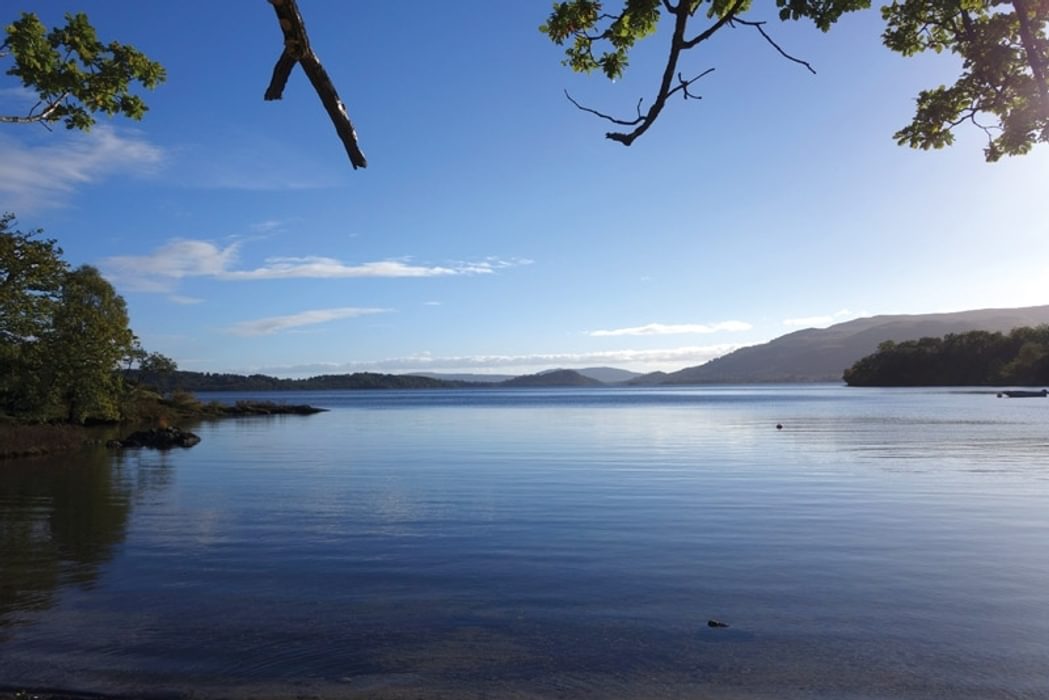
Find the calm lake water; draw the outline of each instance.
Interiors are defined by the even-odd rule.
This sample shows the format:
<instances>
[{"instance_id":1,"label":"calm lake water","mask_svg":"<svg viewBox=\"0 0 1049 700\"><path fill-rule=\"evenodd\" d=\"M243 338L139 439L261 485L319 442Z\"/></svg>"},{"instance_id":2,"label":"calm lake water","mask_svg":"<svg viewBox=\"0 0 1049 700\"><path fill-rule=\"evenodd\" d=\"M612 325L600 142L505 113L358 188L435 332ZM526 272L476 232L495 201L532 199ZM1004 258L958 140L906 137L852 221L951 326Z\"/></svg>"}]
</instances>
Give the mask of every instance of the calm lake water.
<instances>
[{"instance_id":1,"label":"calm lake water","mask_svg":"<svg viewBox=\"0 0 1049 700\"><path fill-rule=\"evenodd\" d=\"M91 451L59 459L0 462L0 685L116 693L240 697L1009 698L1049 698L1049 399L999 400L991 392L782 386L615 390L487 390L278 394L276 399L331 408L317 416L238 419L195 426L204 442L188 451ZM709 618L727 621L729 629L710 629Z\"/></svg>"}]
</instances>

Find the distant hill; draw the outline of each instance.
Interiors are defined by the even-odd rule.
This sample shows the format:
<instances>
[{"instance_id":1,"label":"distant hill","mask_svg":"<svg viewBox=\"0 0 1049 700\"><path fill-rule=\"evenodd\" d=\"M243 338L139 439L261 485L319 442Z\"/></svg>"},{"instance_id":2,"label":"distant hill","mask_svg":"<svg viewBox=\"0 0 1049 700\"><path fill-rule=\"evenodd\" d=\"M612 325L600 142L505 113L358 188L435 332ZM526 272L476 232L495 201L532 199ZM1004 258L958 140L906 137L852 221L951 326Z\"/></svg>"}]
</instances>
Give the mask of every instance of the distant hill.
<instances>
[{"instance_id":1,"label":"distant hill","mask_svg":"<svg viewBox=\"0 0 1049 700\"><path fill-rule=\"evenodd\" d=\"M764 344L742 348L705 364L680 370L666 375L659 384L792 382L841 382L844 370L860 359L876 351L881 342L891 340L897 342L978 330L1006 332L1019 326L1033 326L1049 323L1049 305L1010 309L990 309L938 314L906 315L884 315L852 320L822 329L807 329L787 334Z\"/></svg>"},{"instance_id":2,"label":"distant hill","mask_svg":"<svg viewBox=\"0 0 1049 700\"><path fill-rule=\"evenodd\" d=\"M407 376L425 377L445 381L464 382L480 384L492 384L504 382L522 375L504 374L466 373L445 373L417 372ZM584 376L589 377L603 383L620 383L628 381L644 376L640 373L611 367L591 367L572 370ZM540 375L565 371L564 368L555 368L536 373Z\"/></svg>"},{"instance_id":3,"label":"distant hill","mask_svg":"<svg viewBox=\"0 0 1049 700\"><path fill-rule=\"evenodd\" d=\"M611 367L591 367L572 370L586 377L589 377L603 383L623 383L644 376L640 373ZM545 374L554 372L565 371L562 367L541 372L538 374Z\"/></svg>"},{"instance_id":4,"label":"distant hill","mask_svg":"<svg viewBox=\"0 0 1049 700\"><path fill-rule=\"evenodd\" d=\"M661 384L665 381L668 375L666 372L660 371L655 371L632 379L627 382L628 385L633 386L653 386Z\"/></svg>"},{"instance_id":5,"label":"distant hill","mask_svg":"<svg viewBox=\"0 0 1049 700\"><path fill-rule=\"evenodd\" d=\"M577 371L561 369L530 375L524 375L499 383L498 386L511 388L516 387L571 387L604 386L602 382L584 375Z\"/></svg>"},{"instance_id":6,"label":"distant hill","mask_svg":"<svg viewBox=\"0 0 1049 700\"><path fill-rule=\"evenodd\" d=\"M640 373L611 367L591 367L575 370L583 375L604 383L621 383L644 376Z\"/></svg>"}]
</instances>

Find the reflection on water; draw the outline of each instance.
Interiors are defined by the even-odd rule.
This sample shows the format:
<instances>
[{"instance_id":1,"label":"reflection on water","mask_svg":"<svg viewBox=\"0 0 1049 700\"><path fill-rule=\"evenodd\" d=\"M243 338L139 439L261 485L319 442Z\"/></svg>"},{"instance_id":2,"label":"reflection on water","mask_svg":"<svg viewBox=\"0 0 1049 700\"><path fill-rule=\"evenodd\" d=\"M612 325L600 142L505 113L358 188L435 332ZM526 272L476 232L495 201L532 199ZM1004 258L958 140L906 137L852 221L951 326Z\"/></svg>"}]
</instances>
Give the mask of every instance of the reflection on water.
<instances>
[{"instance_id":1,"label":"reflection on water","mask_svg":"<svg viewBox=\"0 0 1049 700\"><path fill-rule=\"evenodd\" d=\"M70 457L15 460L0 465L0 592L0 634L24 612L45 610L51 606L59 587L72 584L88 589L99 576L101 566L111 558L114 549L124 538L131 506L132 487L121 468L112 466L106 451L95 449Z\"/></svg>"},{"instance_id":2,"label":"reflection on water","mask_svg":"<svg viewBox=\"0 0 1049 700\"><path fill-rule=\"evenodd\" d=\"M719 388L678 390L501 391L330 393L278 397L334 409L318 416L233 420L200 426L204 443L186 452L127 452L122 460L97 452L59 462L12 462L1 469L0 683L134 693L144 688L218 696L419 697L1040 698L1049 696L1049 563L1048 401L1006 402L975 393L851 391L832 387ZM707 628L711 616L733 624L727 631Z\"/></svg>"}]
</instances>

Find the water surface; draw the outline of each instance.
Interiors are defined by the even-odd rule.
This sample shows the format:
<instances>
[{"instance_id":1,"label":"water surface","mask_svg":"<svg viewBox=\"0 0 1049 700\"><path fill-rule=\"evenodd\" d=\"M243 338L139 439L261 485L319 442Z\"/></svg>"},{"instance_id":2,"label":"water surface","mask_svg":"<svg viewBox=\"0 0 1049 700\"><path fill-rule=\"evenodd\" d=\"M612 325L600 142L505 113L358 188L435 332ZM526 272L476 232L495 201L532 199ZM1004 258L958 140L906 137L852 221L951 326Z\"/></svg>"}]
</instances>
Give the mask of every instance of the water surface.
<instances>
[{"instance_id":1,"label":"water surface","mask_svg":"<svg viewBox=\"0 0 1049 700\"><path fill-rule=\"evenodd\" d=\"M309 417L246 418L199 425L200 446L171 452L95 450L54 459L0 463L0 684L133 694L145 691L211 697L276 696L379 697L1049 698L1049 400L997 400L992 393L783 386L609 390L484 390L278 394L277 399L329 407L331 412ZM710 629L710 617L730 623L729 629Z\"/></svg>"}]
</instances>

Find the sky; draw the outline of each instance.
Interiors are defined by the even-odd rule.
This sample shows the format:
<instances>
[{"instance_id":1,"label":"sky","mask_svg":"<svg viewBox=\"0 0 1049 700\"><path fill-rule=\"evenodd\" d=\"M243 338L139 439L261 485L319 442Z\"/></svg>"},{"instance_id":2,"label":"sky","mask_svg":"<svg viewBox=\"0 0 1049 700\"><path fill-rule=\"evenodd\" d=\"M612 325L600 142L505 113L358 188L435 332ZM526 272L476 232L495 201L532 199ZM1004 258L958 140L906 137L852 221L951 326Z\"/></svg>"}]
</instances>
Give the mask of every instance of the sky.
<instances>
[{"instance_id":1,"label":"sky","mask_svg":"<svg viewBox=\"0 0 1049 700\"><path fill-rule=\"evenodd\" d=\"M85 1L6 3L4 24L29 8L51 27L69 11L85 11L103 39L131 43L167 68L168 81L144 96L151 110L140 122L102 118L89 134L0 124L0 210L15 212L21 229L41 227L60 242L69 263L97 265L126 299L133 328L147 349L172 356L182 369L301 376L352 371L526 373L554 367L615 366L642 372L679 369L792 331L874 314L918 313L1049 304L1049 148L993 164L983 162L981 133L962 129L953 148L926 152L898 147L891 135L909 121L918 90L952 82L960 67L953 55L901 57L882 47L876 9L847 17L827 33L757 12L782 47L812 63L816 76L778 56L755 32L742 27L724 31L682 59L686 73L717 69L693 85L703 100L672 100L654 126L629 149L603 138L607 124L572 107L563 94L606 112L630 115L639 97L652 97L665 55L663 33L641 42L622 80L574 74L560 64L562 52L537 30L550 10L550 1L383 2L299 0L312 43L347 106L370 166L355 172L302 68L295 68L281 102L261 99L283 43L273 10L265 1L144 3ZM0 75L0 113L17 113L31 105L16 80Z\"/></svg>"}]
</instances>

